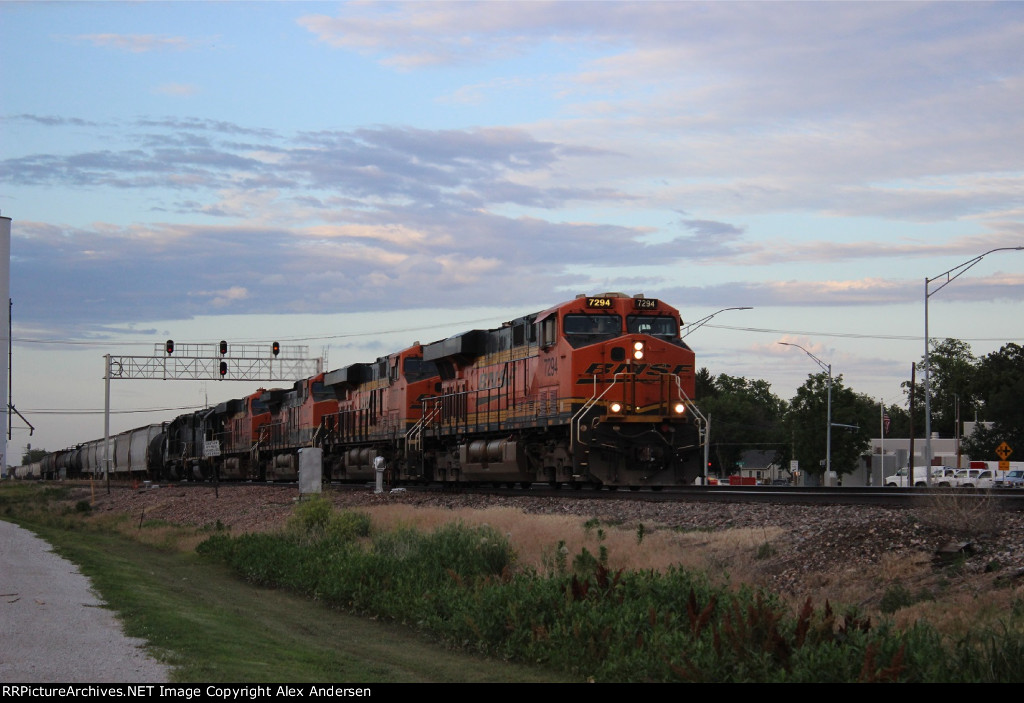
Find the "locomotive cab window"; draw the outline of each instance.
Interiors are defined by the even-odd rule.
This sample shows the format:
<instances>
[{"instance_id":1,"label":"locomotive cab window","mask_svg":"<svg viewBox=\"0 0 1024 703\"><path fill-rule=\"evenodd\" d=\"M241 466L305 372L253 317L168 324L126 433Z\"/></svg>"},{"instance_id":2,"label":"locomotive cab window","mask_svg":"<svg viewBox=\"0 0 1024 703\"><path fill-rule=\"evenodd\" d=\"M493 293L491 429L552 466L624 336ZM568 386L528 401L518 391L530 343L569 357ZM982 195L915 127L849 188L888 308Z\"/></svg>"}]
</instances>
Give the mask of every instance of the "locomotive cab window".
<instances>
[{"instance_id":1,"label":"locomotive cab window","mask_svg":"<svg viewBox=\"0 0 1024 703\"><path fill-rule=\"evenodd\" d=\"M679 337L679 324L676 318L667 316L652 316L632 315L627 317L627 332L634 334L644 334L662 338L673 339Z\"/></svg>"},{"instance_id":2,"label":"locomotive cab window","mask_svg":"<svg viewBox=\"0 0 1024 703\"><path fill-rule=\"evenodd\" d=\"M322 382L316 382L312 384L313 402L321 402L334 399L337 397L333 388L329 388Z\"/></svg>"},{"instance_id":3,"label":"locomotive cab window","mask_svg":"<svg viewBox=\"0 0 1024 703\"><path fill-rule=\"evenodd\" d=\"M574 348L622 336L622 318L618 315L571 314L564 317L563 322L563 331L568 341Z\"/></svg>"},{"instance_id":4,"label":"locomotive cab window","mask_svg":"<svg viewBox=\"0 0 1024 703\"><path fill-rule=\"evenodd\" d=\"M406 379L410 381L417 381L432 377L439 375L437 367L433 361L425 361L419 357L407 357L404 361L404 365L403 369Z\"/></svg>"}]
</instances>

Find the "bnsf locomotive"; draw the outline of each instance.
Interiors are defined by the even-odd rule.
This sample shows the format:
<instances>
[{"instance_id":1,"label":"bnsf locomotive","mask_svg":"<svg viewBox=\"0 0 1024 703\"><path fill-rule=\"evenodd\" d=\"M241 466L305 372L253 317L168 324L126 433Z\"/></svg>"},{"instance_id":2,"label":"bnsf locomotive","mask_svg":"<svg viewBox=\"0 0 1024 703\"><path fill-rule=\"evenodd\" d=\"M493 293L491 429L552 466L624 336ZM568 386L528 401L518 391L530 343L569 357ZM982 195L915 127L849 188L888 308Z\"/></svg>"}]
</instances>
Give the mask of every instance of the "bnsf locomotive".
<instances>
[{"instance_id":1,"label":"bnsf locomotive","mask_svg":"<svg viewBox=\"0 0 1024 703\"><path fill-rule=\"evenodd\" d=\"M299 449L322 448L324 480L371 480L375 456L386 458L391 482L493 483L654 487L688 484L701 474L702 419L694 404L694 352L681 340L679 311L656 299L612 293L586 296L508 322L496 329L474 330L425 345L418 344L368 363L358 363L296 382L292 388L265 390L163 423L123 433L112 439L115 473L167 480L223 478L258 480L296 479ZM47 457L56 475L101 473L102 439Z\"/></svg>"}]
</instances>

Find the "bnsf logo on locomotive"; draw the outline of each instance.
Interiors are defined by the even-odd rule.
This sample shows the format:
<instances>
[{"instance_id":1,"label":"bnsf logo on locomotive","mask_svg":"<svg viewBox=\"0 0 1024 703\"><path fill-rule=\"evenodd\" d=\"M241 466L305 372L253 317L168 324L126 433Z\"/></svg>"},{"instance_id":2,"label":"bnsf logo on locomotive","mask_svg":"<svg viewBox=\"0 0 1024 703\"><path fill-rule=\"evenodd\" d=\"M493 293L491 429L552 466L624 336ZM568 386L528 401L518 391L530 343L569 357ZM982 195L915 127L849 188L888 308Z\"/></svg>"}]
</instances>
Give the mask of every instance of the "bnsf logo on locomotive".
<instances>
[{"instance_id":1,"label":"bnsf logo on locomotive","mask_svg":"<svg viewBox=\"0 0 1024 703\"><path fill-rule=\"evenodd\" d=\"M653 364L608 363L594 362L582 373L585 377L577 380L577 384L585 384L593 382L588 376L603 376L621 373L633 373L637 375L655 376L665 374L672 374L679 375L693 371L693 365L687 364L678 364L674 366L665 363Z\"/></svg>"}]
</instances>

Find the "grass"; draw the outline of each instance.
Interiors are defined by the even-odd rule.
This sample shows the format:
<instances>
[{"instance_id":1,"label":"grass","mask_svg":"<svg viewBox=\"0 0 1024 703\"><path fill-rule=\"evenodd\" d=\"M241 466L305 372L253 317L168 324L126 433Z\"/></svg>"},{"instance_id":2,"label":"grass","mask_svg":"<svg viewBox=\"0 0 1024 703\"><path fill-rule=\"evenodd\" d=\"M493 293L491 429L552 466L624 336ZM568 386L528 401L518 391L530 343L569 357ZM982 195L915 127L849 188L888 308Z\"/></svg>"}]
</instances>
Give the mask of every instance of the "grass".
<instances>
[{"instance_id":1,"label":"grass","mask_svg":"<svg viewBox=\"0 0 1024 703\"><path fill-rule=\"evenodd\" d=\"M98 592L123 621L127 635L147 639L152 653L174 667L172 679L177 682L321 682L325 683L438 682L561 682L573 679L535 667L521 666L450 650L409 628L344 614L315 601L279 590L255 587L240 581L225 567L192 553L178 551L174 544L195 542L194 531L155 522L138 528L132 519L87 520L74 509L52 504L67 494L52 493L46 498L29 486L0 487L0 517L23 525L51 543L57 552L80 566ZM141 540L124 536L122 529L137 532Z\"/></svg>"},{"instance_id":2,"label":"grass","mask_svg":"<svg viewBox=\"0 0 1024 703\"><path fill-rule=\"evenodd\" d=\"M39 494L22 493L17 504L20 517L85 551L107 539L122 541L97 548L101 571L114 571L107 586L100 584L139 627L127 633L148 639L179 666L180 680L267 682L283 680L364 682L401 681L705 680L709 681L1020 680L1016 656L1024 646L1024 609L1010 587L1004 591L1015 618L964 603L959 613L982 613L1004 629L973 627L969 619L944 623L964 634L951 638L930 624L942 605L915 583L928 564L887 559L871 577L880 609L893 614L889 624L871 622L862 608L832 608L829 603L865 603L848 596L846 575L824 576L817 596L793 607L769 592L740 584L735 574L755 574L788 548L774 529L685 532L561 516L528 516L512 509L446 510L393 505L338 512L322 501L299 504L281 533L233 537L216 525L187 529L139 516L90 515L69 495L50 494L48 509ZM357 628L381 625L362 619L335 626L321 621L341 615L327 605L410 625L452 645L498 657L545 664L548 669L508 668L494 659L471 659L475 664L454 664L452 679L438 663L442 652L457 662L463 657L398 626L360 641ZM210 537L201 550L222 560L248 580L281 587L276 592L238 583L213 563L192 553L196 544ZM425 648L423 658L393 638L408 637ZM283 610L279 600L312 608L307 614ZM179 561L147 581L163 557ZM13 509L0 486L0 515ZM377 669L392 656L403 657L395 669ZM321 602L285 596L285 587ZM148 612L149 602L157 602L164 613ZM383 647L360 660L359 653Z\"/></svg>"}]
</instances>

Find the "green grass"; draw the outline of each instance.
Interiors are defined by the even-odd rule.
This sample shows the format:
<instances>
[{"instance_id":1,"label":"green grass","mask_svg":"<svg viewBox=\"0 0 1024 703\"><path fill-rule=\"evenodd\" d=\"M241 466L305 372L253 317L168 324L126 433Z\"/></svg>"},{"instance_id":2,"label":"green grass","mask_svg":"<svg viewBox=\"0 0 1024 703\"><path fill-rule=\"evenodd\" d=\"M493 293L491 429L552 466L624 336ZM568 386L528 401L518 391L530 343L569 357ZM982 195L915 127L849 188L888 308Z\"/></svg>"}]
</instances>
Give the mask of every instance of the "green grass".
<instances>
[{"instance_id":1,"label":"green grass","mask_svg":"<svg viewBox=\"0 0 1024 703\"><path fill-rule=\"evenodd\" d=\"M561 682L572 680L560 674L449 650L425 636L404 627L341 613L313 600L282 591L252 586L234 577L226 567L194 554L155 548L111 531L100 531L66 506L46 508L46 499L18 485L13 491L0 487L0 517L23 525L51 543L56 551L78 565L110 607L120 615L128 635L147 640L151 652L174 667L172 679L177 682L312 682L337 683L428 682Z\"/></svg>"}]
</instances>

